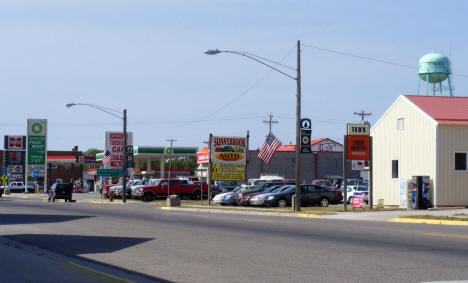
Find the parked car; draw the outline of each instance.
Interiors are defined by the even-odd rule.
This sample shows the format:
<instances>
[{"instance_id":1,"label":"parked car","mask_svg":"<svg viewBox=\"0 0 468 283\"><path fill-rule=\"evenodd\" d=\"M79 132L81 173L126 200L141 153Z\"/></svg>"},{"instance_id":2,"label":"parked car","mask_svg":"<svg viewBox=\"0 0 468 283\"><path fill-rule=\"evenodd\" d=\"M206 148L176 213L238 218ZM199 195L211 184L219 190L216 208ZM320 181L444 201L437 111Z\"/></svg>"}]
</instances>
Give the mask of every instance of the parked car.
<instances>
[{"instance_id":1,"label":"parked car","mask_svg":"<svg viewBox=\"0 0 468 283\"><path fill-rule=\"evenodd\" d=\"M340 191L335 190L329 187L316 185L307 185L303 184L301 187L301 205L318 205L325 207L330 205L328 204L335 204L339 203L342 199L342 195ZM261 206L274 206L283 207L290 206L292 202L292 197L295 193L295 185L290 185L292 186L285 187L280 191L275 193L261 194L254 196L250 201L252 205Z\"/></svg>"},{"instance_id":2,"label":"parked car","mask_svg":"<svg viewBox=\"0 0 468 283\"><path fill-rule=\"evenodd\" d=\"M126 188L127 193L126 197L129 198L131 198L133 194L132 187L134 186L141 185L142 183L142 181L138 179L135 179L127 181ZM114 198L122 198L123 194L123 192L122 194L123 189L122 185L117 185L112 187L111 188L110 186L109 191L112 192Z\"/></svg>"},{"instance_id":3,"label":"parked car","mask_svg":"<svg viewBox=\"0 0 468 283\"><path fill-rule=\"evenodd\" d=\"M330 180L326 179L315 179L313 180L312 180L311 184L332 187L333 183Z\"/></svg>"},{"instance_id":4,"label":"parked car","mask_svg":"<svg viewBox=\"0 0 468 283\"><path fill-rule=\"evenodd\" d=\"M55 184L55 186L49 190L49 194L48 201L55 201L55 199L64 199L66 203L67 201L71 202L72 200L73 185L69 183L62 183L60 184Z\"/></svg>"},{"instance_id":5,"label":"parked car","mask_svg":"<svg viewBox=\"0 0 468 283\"><path fill-rule=\"evenodd\" d=\"M355 193L363 193L365 197L365 198L367 204L367 197L369 190L368 186L359 186L355 185L357 186L347 186L347 203L352 203L352 200ZM343 189L339 190L342 191L342 190Z\"/></svg>"},{"instance_id":6,"label":"parked car","mask_svg":"<svg viewBox=\"0 0 468 283\"><path fill-rule=\"evenodd\" d=\"M217 188L219 193L224 193L233 191L234 189L240 185L237 181L217 181L215 185Z\"/></svg>"},{"instance_id":7,"label":"parked car","mask_svg":"<svg viewBox=\"0 0 468 283\"><path fill-rule=\"evenodd\" d=\"M254 195L271 192L277 188L286 185L283 183L263 183L255 187L250 190L248 190L239 194L237 198L237 204L245 206L250 206L250 200Z\"/></svg>"},{"instance_id":8,"label":"parked car","mask_svg":"<svg viewBox=\"0 0 468 283\"><path fill-rule=\"evenodd\" d=\"M213 204L228 205L237 205L237 202L236 202L238 195L239 194L246 191L250 190L254 186L239 186L231 192L218 194L213 199Z\"/></svg>"},{"instance_id":9,"label":"parked car","mask_svg":"<svg viewBox=\"0 0 468 283\"><path fill-rule=\"evenodd\" d=\"M25 186L23 182L11 182L9 185L9 189L11 193L18 193L25 192ZM28 190L26 191L33 193L35 192L35 188L33 184L32 183L28 183Z\"/></svg>"},{"instance_id":10,"label":"parked car","mask_svg":"<svg viewBox=\"0 0 468 283\"><path fill-rule=\"evenodd\" d=\"M180 179L160 179L152 185L145 185L140 187L136 192L137 197L142 199L146 201L150 201L156 197L165 197L169 195L179 195L181 199L185 199L190 198L196 200L200 199L202 193L206 194L208 190L208 186L206 184L201 186L198 184L189 183L183 184Z\"/></svg>"}]
</instances>

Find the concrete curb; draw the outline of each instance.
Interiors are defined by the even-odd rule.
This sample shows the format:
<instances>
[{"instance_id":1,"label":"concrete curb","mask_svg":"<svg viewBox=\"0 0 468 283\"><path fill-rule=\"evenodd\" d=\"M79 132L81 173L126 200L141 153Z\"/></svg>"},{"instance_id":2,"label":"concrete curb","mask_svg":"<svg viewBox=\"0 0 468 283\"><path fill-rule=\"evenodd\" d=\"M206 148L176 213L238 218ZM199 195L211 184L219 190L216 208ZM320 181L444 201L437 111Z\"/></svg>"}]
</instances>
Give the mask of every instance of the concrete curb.
<instances>
[{"instance_id":1,"label":"concrete curb","mask_svg":"<svg viewBox=\"0 0 468 283\"><path fill-rule=\"evenodd\" d=\"M245 211L224 210L210 209L187 208L171 207L164 206L159 209L167 211L189 211L196 212L217 213L230 214L251 215L274 216L290 217L309 218L319 218L322 216L317 214L301 213L297 213L267 212Z\"/></svg>"},{"instance_id":2,"label":"concrete curb","mask_svg":"<svg viewBox=\"0 0 468 283\"><path fill-rule=\"evenodd\" d=\"M445 220L430 219L426 219L406 218L394 218L387 221L389 222L406 223L418 224L422 224L443 225L447 225L464 226L468 226L468 221Z\"/></svg>"}]
</instances>

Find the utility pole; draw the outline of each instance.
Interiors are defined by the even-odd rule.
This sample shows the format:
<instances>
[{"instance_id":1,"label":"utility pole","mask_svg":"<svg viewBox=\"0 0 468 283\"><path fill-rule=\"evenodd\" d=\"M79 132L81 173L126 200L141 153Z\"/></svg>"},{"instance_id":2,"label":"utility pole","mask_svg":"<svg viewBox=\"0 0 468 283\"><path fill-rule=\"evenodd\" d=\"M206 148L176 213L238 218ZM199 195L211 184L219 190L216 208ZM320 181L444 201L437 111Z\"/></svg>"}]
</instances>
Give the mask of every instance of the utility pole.
<instances>
[{"instance_id":1,"label":"utility pole","mask_svg":"<svg viewBox=\"0 0 468 283\"><path fill-rule=\"evenodd\" d=\"M172 165L173 146L173 142L176 142L177 140L170 138L172 139L167 139L166 141L170 142L171 153L170 160L169 172L168 177L169 177L168 184L168 193L167 197L171 196L170 195L170 181Z\"/></svg>"},{"instance_id":2,"label":"utility pole","mask_svg":"<svg viewBox=\"0 0 468 283\"><path fill-rule=\"evenodd\" d=\"M277 124L278 122L279 121L274 121L273 119L273 115L271 114L269 114L269 120L264 120L263 123L269 124L269 133L271 133L272 128L272 124Z\"/></svg>"},{"instance_id":3,"label":"utility pole","mask_svg":"<svg viewBox=\"0 0 468 283\"><path fill-rule=\"evenodd\" d=\"M301 67L300 62L301 64L300 53L301 52L300 45L300 41L297 41L297 74L296 81L297 85L296 102L296 138L295 161L295 204L292 211L299 212L301 209L301 200L300 183L301 185L300 178L300 168L301 162L300 149L301 141L300 132L301 124L300 126L301 116Z\"/></svg>"},{"instance_id":4,"label":"utility pole","mask_svg":"<svg viewBox=\"0 0 468 283\"><path fill-rule=\"evenodd\" d=\"M361 112L354 112L354 115L357 115L361 117L361 123L363 124L367 124L370 122L366 121L365 122L365 118L366 116L370 116L373 114L371 113L365 113L363 109Z\"/></svg>"}]
</instances>

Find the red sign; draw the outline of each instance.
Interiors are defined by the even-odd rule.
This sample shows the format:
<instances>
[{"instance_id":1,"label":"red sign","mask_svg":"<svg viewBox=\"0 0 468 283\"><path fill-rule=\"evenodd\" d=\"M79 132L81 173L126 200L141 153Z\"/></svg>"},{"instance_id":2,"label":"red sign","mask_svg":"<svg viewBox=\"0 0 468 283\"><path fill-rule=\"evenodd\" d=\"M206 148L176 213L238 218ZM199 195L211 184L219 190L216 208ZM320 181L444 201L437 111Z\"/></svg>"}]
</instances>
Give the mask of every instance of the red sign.
<instances>
[{"instance_id":1,"label":"red sign","mask_svg":"<svg viewBox=\"0 0 468 283\"><path fill-rule=\"evenodd\" d=\"M353 195L352 202L352 207L356 207L361 208L365 207L365 203L364 199L362 195L355 195L354 197Z\"/></svg>"},{"instance_id":2,"label":"red sign","mask_svg":"<svg viewBox=\"0 0 468 283\"><path fill-rule=\"evenodd\" d=\"M347 136L347 159L350 160L369 160L370 158L370 137L368 136Z\"/></svg>"},{"instance_id":3,"label":"red sign","mask_svg":"<svg viewBox=\"0 0 468 283\"><path fill-rule=\"evenodd\" d=\"M197 153L197 164L205 164L209 163L209 149L206 147L199 151Z\"/></svg>"},{"instance_id":4,"label":"red sign","mask_svg":"<svg viewBox=\"0 0 468 283\"><path fill-rule=\"evenodd\" d=\"M25 137L21 136L5 136L5 149L16 150L22 150L24 149L23 138Z\"/></svg>"}]
</instances>

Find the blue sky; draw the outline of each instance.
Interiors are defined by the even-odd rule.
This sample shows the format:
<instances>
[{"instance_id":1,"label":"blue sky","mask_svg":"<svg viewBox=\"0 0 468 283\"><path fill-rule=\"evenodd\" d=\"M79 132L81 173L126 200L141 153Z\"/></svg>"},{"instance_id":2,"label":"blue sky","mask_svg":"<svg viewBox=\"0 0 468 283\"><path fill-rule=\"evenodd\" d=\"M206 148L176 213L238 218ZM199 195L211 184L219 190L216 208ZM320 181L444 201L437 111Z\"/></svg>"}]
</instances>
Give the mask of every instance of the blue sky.
<instances>
[{"instance_id":1,"label":"blue sky","mask_svg":"<svg viewBox=\"0 0 468 283\"><path fill-rule=\"evenodd\" d=\"M273 132L285 145L295 141L295 81L243 57L229 54L207 56L201 52L206 49L216 49L246 51L275 60L296 67L295 43L298 39L304 44L302 54L302 117L312 118L312 138L328 137L341 142L347 122L358 122L360 118L352 113L363 110L373 114L369 120L374 123L400 94L416 94L418 81L416 70L321 51L306 46L317 46L417 67L419 58L430 51L441 52L451 57L454 73L468 75L467 4L463 1L288 1L73 1L49 0L39 1L1 1L0 5L0 90L3 104L0 135L26 134L26 118L47 118L49 122L48 149L53 150L68 150L77 145L82 149L104 147L104 132L108 130L118 131L122 129L121 120L87 107L64 108L68 102L93 103L120 110L126 108L128 112L128 130L134 132L134 146L167 146L169 138L177 139L175 146L203 146L209 135L243 135L250 130L250 148L257 148L264 142L269 126L261 122L271 113L279 123L273 126ZM468 96L468 77L453 76L456 96Z\"/></svg>"}]
</instances>

